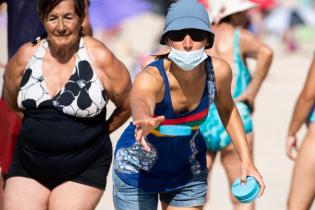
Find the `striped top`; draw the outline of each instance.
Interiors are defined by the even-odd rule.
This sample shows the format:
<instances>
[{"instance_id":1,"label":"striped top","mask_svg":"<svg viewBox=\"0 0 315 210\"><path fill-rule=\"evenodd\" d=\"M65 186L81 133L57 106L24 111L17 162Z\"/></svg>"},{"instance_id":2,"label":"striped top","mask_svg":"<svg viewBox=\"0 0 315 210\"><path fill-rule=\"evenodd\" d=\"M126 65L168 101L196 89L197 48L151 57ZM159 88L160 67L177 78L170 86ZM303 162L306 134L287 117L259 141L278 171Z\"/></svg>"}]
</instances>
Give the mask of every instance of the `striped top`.
<instances>
[{"instance_id":1,"label":"striped top","mask_svg":"<svg viewBox=\"0 0 315 210\"><path fill-rule=\"evenodd\" d=\"M192 111L181 113L176 113L173 108L168 78L163 63L163 59L160 59L150 64L158 69L163 79L164 85L164 99L155 105L154 116L165 116L165 120L160 125L183 125L192 127L193 132L188 136L169 136L160 134L158 127L146 136L147 141L151 148L150 152L144 151L140 145L136 142L134 137L135 127L132 123L125 129L116 146L114 161L114 169L119 178L128 184L138 188L156 192L166 192L186 183L195 175L202 173L206 168L206 145L199 131L199 127L207 117L209 105L212 103L216 94L215 81L212 65L210 56L205 60L206 64L206 71L207 77L203 94L198 106Z\"/></svg>"}]
</instances>

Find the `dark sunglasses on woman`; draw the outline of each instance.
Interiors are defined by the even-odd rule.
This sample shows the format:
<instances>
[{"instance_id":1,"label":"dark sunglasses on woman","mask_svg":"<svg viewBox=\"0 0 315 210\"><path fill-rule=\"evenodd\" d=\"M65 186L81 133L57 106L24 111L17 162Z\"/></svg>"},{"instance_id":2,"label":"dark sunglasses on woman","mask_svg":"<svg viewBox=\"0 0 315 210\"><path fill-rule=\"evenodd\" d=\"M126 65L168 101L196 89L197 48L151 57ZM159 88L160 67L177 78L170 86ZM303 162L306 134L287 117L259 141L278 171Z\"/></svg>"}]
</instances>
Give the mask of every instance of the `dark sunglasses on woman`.
<instances>
[{"instance_id":1,"label":"dark sunglasses on woman","mask_svg":"<svg viewBox=\"0 0 315 210\"><path fill-rule=\"evenodd\" d=\"M173 41L181 41L187 36L185 35L189 35L192 40L198 42L203 41L207 36L207 32L202 30L194 29L185 29L183 30L176 30L168 32L167 35L168 38Z\"/></svg>"}]
</instances>

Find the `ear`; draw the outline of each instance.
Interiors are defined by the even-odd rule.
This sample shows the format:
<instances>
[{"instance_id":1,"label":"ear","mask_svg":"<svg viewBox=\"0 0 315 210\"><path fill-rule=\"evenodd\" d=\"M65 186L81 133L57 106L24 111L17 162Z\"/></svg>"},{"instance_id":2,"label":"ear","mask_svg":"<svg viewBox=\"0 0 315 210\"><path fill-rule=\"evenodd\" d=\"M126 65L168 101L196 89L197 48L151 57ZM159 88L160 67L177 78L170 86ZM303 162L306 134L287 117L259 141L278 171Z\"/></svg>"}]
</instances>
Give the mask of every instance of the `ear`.
<instances>
[{"instance_id":1,"label":"ear","mask_svg":"<svg viewBox=\"0 0 315 210\"><path fill-rule=\"evenodd\" d=\"M166 38L165 42L168 47L171 47L171 40L166 37Z\"/></svg>"}]
</instances>

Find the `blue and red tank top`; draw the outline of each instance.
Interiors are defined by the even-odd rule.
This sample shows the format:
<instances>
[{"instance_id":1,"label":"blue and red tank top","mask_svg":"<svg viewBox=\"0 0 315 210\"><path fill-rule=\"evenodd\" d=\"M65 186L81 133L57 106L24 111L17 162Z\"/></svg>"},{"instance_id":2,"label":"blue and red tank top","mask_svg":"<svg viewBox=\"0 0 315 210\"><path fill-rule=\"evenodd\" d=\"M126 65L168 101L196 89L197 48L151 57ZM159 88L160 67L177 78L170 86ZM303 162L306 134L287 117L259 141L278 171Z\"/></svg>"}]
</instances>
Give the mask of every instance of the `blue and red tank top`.
<instances>
[{"instance_id":1,"label":"blue and red tank top","mask_svg":"<svg viewBox=\"0 0 315 210\"><path fill-rule=\"evenodd\" d=\"M153 192L164 192L171 191L184 184L190 181L192 177L201 173L206 170L206 145L200 132L199 127L207 117L209 106L214 100L216 93L215 78L213 70L211 58L209 57L205 60L206 64L205 70L207 75L203 94L198 106L194 110L183 113L177 113L173 110L168 78L164 66L163 59L156 60L149 65L157 68L162 76L164 84L164 97L162 101L156 104L154 115L157 116L163 115L166 119L160 125L187 125L192 127L192 134L188 136L169 136L161 134L158 127L146 136L147 141L151 148L150 152L145 151L140 144L136 142L134 135L135 127L132 123L127 127L121 136L116 146L114 161L114 168L115 172L121 180L132 186Z\"/></svg>"}]
</instances>

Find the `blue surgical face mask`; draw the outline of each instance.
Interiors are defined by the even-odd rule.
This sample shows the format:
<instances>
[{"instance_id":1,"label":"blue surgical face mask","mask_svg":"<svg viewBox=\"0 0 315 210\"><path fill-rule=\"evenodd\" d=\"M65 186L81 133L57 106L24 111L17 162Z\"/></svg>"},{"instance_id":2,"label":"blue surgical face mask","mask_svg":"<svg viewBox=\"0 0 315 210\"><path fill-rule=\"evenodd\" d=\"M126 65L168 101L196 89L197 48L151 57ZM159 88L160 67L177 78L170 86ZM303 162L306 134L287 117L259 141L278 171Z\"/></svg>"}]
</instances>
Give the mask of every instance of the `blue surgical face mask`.
<instances>
[{"instance_id":1,"label":"blue surgical face mask","mask_svg":"<svg viewBox=\"0 0 315 210\"><path fill-rule=\"evenodd\" d=\"M179 67L185 71L191 71L203 61L207 58L207 54L205 53L205 49L204 47L197 50L191 51L186 51L178 50L174 48L171 47L171 50L168 56L168 58L172 61Z\"/></svg>"}]
</instances>

